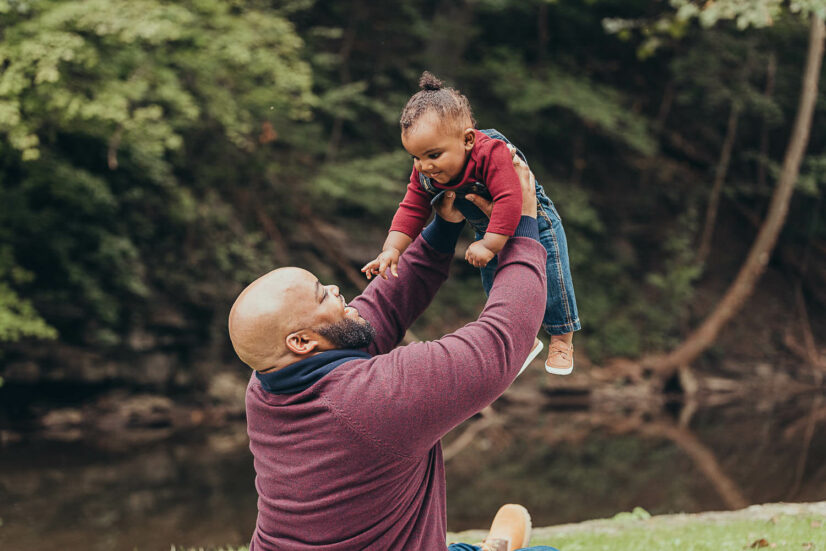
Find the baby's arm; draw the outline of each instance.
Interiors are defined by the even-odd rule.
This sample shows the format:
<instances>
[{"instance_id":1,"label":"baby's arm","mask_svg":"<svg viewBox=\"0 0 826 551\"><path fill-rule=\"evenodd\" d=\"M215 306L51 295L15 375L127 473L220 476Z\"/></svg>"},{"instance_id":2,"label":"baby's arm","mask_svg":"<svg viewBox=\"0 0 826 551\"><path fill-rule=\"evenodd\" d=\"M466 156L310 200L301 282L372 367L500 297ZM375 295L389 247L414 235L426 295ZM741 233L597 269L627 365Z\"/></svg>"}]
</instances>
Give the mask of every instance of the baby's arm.
<instances>
[{"instance_id":1,"label":"baby's arm","mask_svg":"<svg viewBox=\"0 0 826 551\"><path fill-rule=\"evenodd\" d=\"M393 276L398 277L397 267L400 256L416 236L420 234L425 223L431 212L430 196L419 186L419 175L414 167L411 173L405 196L393 218L388 236L380 254L373 260L367 263L361 270L369 280L375 275L380 275L387 280L386 271L388 267Z\"/></svg>"},{"instance_id":2,"label":"baby's arm","mask_svg":"<svg viewBox=\"0 0 826 551\"><path fill-rule=\"evenodd\" d=\"M483 208L478 201L478 196L469 193L466 198L484 211L490 219L488 230L482 239L470 245L465 254L466 260L475 267L480 268L486 265L495 255L499 253L507 242L512 228L518 223L522 197L520 179L514 169L514 164L518 158L513 147L496 140L488 154L484 175L493 199L492 203L485 201L486 206Z\"/></svg>"},{"instance_id":3,"label":"baby's arm","mask_svg":"<svg viewBox=\"0 0 826 551\"><path fill-rule=\"evenodd\" d=\"M383 278L387 280L386 271L389 267L392 275L398 278L397 266L401 255L412 242L412 238L402 232L396 231L390 231L380 254L373 260L365 265L361 270L366 275L367 279L371 279L375 275L379 275Z\"/></svg>"}]
</instances>

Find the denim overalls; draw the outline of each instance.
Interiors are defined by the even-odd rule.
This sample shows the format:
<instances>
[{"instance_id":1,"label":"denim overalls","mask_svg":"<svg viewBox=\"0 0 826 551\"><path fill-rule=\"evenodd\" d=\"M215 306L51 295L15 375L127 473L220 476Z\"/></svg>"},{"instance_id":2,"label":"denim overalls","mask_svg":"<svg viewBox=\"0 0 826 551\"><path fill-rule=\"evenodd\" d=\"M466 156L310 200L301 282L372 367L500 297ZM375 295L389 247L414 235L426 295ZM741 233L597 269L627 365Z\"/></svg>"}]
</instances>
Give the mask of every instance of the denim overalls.
<instances>
[{"instance_id":1,"label":"denim overalls","mask_svg":"<svg viewBox=\"0 0 826 551\"><path fill-rule=\"evenodd\" d=\"M551 335L559 335L579 330L581 326L578 314L570 269L565 233L558 213L542 187L537 180L536 185L537 207L537 218L541 243L547 251L546 271L547 275L547 290L546 307L542 325L546 332ZM455 205L475 231L475 240L481 239L486 231L489 221L488 217L472 203L464 198L466 194L473 193L490 200L491 196L484 182L473 182L456 191ZM490 291L498 263L498 257L494 257L486 266L480 269L483 286L487 295ZM419 184L433 197L430 204L435 205L446 191L436 187L430 179L419 173ZM480 131L490 137L510 144L506 137L493 128ZM517 154L527 163L524 154L517 149Z\"/></svg>"}]
</instances>

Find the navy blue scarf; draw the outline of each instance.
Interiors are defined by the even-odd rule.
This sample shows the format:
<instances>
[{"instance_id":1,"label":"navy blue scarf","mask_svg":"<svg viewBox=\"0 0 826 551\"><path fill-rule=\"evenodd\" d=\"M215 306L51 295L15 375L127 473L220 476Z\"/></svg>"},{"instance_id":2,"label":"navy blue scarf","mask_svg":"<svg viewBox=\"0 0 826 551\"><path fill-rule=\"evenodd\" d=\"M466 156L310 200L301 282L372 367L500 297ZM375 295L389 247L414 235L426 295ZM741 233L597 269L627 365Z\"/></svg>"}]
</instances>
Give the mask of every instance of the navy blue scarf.
<instances>
[{"instance_id":1,"label":"navy blue scarf","mask_svg":"<svg viewBox=\"0 0 826 551\"><path fill-rule=\"evenodd\" d=\"M256 373L256 376L265 390L274 394L294 394L305 390L341 364L354 359L365 358L372 358L370 354L360 350L343 349L322 352L281 369L268 373Z\"/></svg>"}]
</instances>

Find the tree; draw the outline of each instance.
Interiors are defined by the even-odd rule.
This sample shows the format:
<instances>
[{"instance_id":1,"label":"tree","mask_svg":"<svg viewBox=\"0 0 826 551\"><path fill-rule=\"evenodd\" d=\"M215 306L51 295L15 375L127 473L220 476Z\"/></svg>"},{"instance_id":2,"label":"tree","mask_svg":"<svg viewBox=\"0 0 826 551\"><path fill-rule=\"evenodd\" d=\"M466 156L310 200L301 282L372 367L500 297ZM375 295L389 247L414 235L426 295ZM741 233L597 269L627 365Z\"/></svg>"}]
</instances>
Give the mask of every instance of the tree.
<instances>
[{"instance_id":1,"label":"tree","mask_svg":"<svg viewBox=\"0 0 826 551\"><path fill-rule=\"evenodd\" d=\"M0 246L0 327L11 325L17 330L0 330L0 339L52 335L38 312L70 340L82 341L89 330L98 344L112 342L151 305L165 299L198 303L204 289L190 283L188 276L214 274L213 285L245 277L260 238L235 224L230 197L235 180L267 147L276 129L285 132L293 120L306 118L312 101L310 71L302 56L303 44L283 12L268 7L244 9L224 1L93 0L82 2L0 0L0 67L0 194Z\"/></svg>"},{"instance_id":2,"label":"tree","mask_svg":"<svg viewBox=\"0 0 826 551\"><path fill-rule=\"evenodd\" d=\"M689 363L701 354L716 338L722 328L739 310L753 291L757 282L767 266L770 256L784 223L789 207L789 202L800 172L800 168L808 142L816 100L823 56L825 31L822 16L814 12L810 15L809 48L802 80L802 87L797 115L787 148L781 173L773 195L768 214L763 222L753 245L737 276L713 311L707 316L701 325L690 334L681 345L666 355L651 358L646 362L658 371L667 372Z\"/></svg>"}]
</instances>

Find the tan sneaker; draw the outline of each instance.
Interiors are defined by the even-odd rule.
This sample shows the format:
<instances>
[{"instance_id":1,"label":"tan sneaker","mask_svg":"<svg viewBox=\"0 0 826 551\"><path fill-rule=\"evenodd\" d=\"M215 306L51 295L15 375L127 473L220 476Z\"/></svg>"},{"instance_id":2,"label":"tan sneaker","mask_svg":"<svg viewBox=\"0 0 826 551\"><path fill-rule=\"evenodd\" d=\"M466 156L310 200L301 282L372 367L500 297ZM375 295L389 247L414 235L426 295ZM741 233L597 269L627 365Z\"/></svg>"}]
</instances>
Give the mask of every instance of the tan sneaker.
<instances>
[{"instance_id":1,"label":"tan sneaker","mask_svg":"<svg viewBox=\"0 0 826 551\"><path fill-rule=\"evenodd\" d=\"M559 375L569 375L573 370L574 359L573 356L573 345L560 340L551 339L549 346L549 356L545 363L545 370L549 373Z\"/></svg>"},{"instance_id":2,"label":"tan sneaker","mask_svg":"<svg viewBox=\"0 0 826 551\"><path fill-rule=\"evenodd\" d=\"M543 349L544 345L539 339L535 339L535 342L533 348L524 362L517 376L521 374Z\"/></svg>"},{"instance_id":3,"label":"tan sneaker","mask_svg":"<svg viewBox=\"0 0 826 551\"><path fill-rule=\"evenodd\" d=\"M531 518L526 508L517 504L506 504L501 507L496 514L491 526L489 533L481 547L486 551L512 551L529 546L531 534Z\"/></svg>"}]
</instances>

